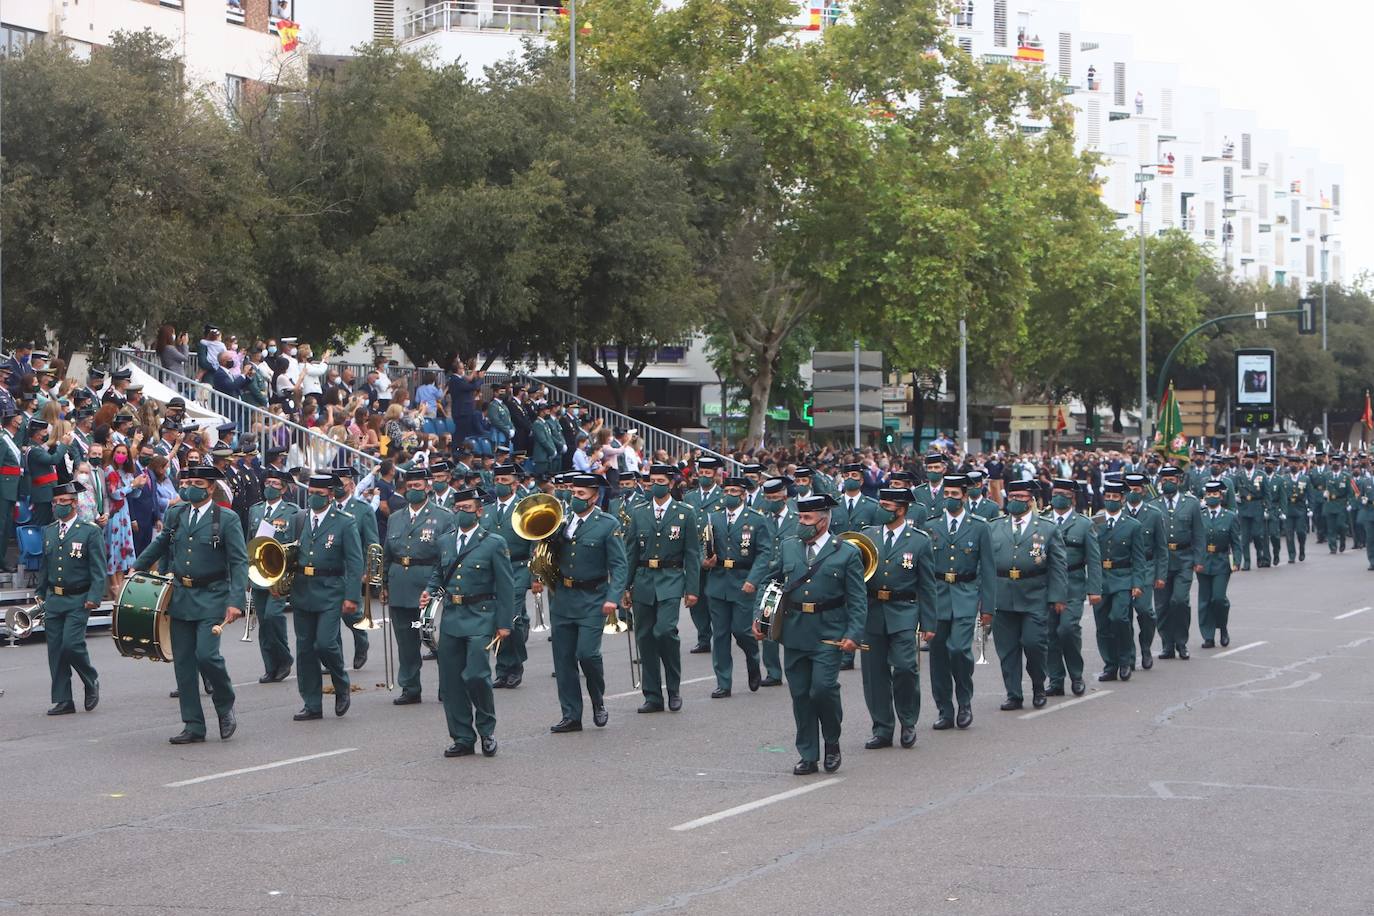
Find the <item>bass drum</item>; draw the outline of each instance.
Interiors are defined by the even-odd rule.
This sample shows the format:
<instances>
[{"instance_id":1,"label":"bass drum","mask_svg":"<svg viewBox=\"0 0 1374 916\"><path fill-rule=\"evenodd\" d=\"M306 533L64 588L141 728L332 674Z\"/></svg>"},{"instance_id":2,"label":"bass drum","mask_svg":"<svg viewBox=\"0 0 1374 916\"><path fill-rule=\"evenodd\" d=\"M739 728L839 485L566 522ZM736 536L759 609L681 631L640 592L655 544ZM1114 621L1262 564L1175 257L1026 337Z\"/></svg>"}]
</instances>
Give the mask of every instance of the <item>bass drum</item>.
<instances>
[{"instance_id":1,"label":"bass drum","mask_svg":"<svg viewBox=\"0 0 1374 916\"><path fill-rule=\"evenodd\" d=\"M111 619L111 634L117 650L122 656L139 659L145 658L163 662L173 662L173 656L168 607L172 592L172 577L149 573L136 573L126 581L118 597Z\"/></svg>"},{"instance_id":2,"label":"bass drum","mask_svg":"<svg viewBox=\"0 0 1374 916\"><path fill-rule=\"evenodd\" d=\"M437 653L444 603L444 597L440 595L432 598L428 604L420 610L419 625L421 640L428 648Z\"/></svg>"}]
</instances>

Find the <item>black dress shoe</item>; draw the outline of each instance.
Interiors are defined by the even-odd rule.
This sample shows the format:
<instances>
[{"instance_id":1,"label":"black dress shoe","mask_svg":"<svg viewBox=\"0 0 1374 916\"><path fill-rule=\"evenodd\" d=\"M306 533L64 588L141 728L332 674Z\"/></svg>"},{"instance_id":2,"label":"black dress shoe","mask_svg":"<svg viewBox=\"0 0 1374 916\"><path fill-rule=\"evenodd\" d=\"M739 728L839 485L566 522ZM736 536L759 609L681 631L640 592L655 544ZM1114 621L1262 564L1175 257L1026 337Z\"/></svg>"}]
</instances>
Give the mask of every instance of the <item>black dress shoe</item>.
<instances>
[{"instance_id":1,"label":"black dress shoe","mask_svg":"<svg viewBox=\"0 0 1374 916\"><path fill-rule=\"evenodd\" d=\"M711 692L710 697L714 699L721 698L727 698L731 696L731 688L716 688Z\"/></svg>"},{"instance_id":2,"label":"black dress shoe","mask_svg":"<svg viewBox=\"0 0 1374 916\"><path fill-rule=\"evenodd\" d=\"M1118 673L1120 681L1130 681L1132 674L1132 669L1128 666L1124 666L1119 669Z\"/></svg>"},{"instance_id":3,"label":"black dress shoe","mask_svg":"<svg viewBox=\"0 0 1374 916\"><path fill-rule=\"evenodd\" d=\"M351 696L349 691L345 689L342 693L336 694L334 708L336 717L342 717L349 709L351 705Z\"/></svg>"},{"instance_id":4,"label":"black dress shoe","mask_svg":"<svg viewBox=\"0 0 1374 916\"><path fill-rule=\"evenodd\" d=\"M710 652L711 650L709 645L698 644L694 646L689 650L689 654L705 654Z\"/></svg>"},{"instance_id":5,"label":"black dress shoe","mask_svg":"<svg viewBox=\"0 0 1374 916\"><path fill-rule=\"evenodd\" d=\"M99 703L100 695L99 683L98 680L85 688L84 701L84 710L88 712L93 711Z\"/></svg>"},{"instance_id":6,"label":"black dress shoe","mask_svg":"<svg viewBox=\"0 0 1374 916\"><path fill-rule=\"evenodd\" d=\"M1171 660L1175 658L1175 653L1172 648L1164 651L1159 654L1158 658L1162 660Z\"/></svg>"},{"instance_id":7,"label":"black dress shoe","mask_svg":"<svg viewBox=\"0 0 1374 916\"><path fill-rule=\"evenodd\" d=\"M967 707L962 707L958 709L955 721L958 728L965 729L971 725L972 719L972 715L971 708Z\"/></svg>"},{"instance_id":8,"label":"black dress shoe","mask_svg":"<svg viewBox=\"0 0 1374 916\"><path fill-rule=\"evenodd\" d=\"M1016 699L1008 698L998 707L1003 711L1014 711L1022 709L1024 704L1022 699Z\"/></svg>"},{"instance_id":9,"label":"black dress shoe","mask_svg":"<svg viewBox=\"0 0 1374 916\"><path fill-rule=\"evenodd\" d=\"M364 667L368 659L368 649L365 647L357 650L354 655L352 665L353 670L359 670Z\"/></svg>"},{"instance_id":10,"label":"black dress shoe","mask_svg":"<svg viewBox=\"0 0 1374 916\"><path fill-rule=\"evenodd\" d=\"M174 689L169 692L169 698L179 698L179 689Z\"/></svg>"},{"instance_id":11,"label":"black dress shoe","mask_svg":"<svg viewBox=\"0 0 1374 916\"><path fill-rule=\"evenodd\" d=\"M757 662L753 662L748 665L747 683L749 690L753 692L757 691L761 685L761 675L760 668Z\"/></svg>"},{"instance_id":12,"label":"black dress shoe","mask_svg":"<svg viewBox=\"0 0 1374 916\"><path fill-rule=\"evenodd\" d=\"M846 658L841 660L841 663L838 670L844 671L853 670L855 666L853 658Z\"/></svg>"},{"instance_id":13,"label":"black dress shoe","mask_svg":"<svg viewBox=\"0 0 1374 916\"><path fill-rule=\"evenodd\" d=\"M236 717L232 707L219 717L219 731L221 740L228 740L235 733L237 725Z\"/></svg>"},{"instance_id":14,"label":"black dress shoe","mask_svg":"<svg viewBox=\"0 0 1374 916\"><path fill-rule=\"evenodd\" d=\"M258 679L258 683L261 684L274 683L277 679L275 672L270 672L265 674Z\"/></svg>"},{"instance_id":15,"label":"black dress shoe","mask_svg":"<svg viewBox=\"0 0 1374 916\"><path fill-rule=\"evenodd\" d=\"M437 660L437 654L432 650L426 650L422 656L422 660Z\"/></svg>"},{"instance_id":16,"label":"black dress shoe","mask_svg":"<svg viewBox=\"0 0 1374 916\"><path fill-rule=\"evenodd\" d=\"M681 711L683 704L680 694L674 694L670 693L668 697L668 707L669 711L676 712Z\"/></svg>"},{"instance_id":17,"label":"black dress shoe","mask_svg":"<svg viewBox=\"0 0 1374 916\"><path fill-rule=\"evenodd\" d=\"M1190 658L1188 650L1185 646L1179 646L1177 649L1178 658L1182 660L1186 660Z\"/></svg>"},{"instance_id":18,"label":"black dress shoe","mask_svg":"<svg viewBox=\"0 0 1374 916\"><path fill-rule=\"evenodd\" d=\"M274 680L278 682L285 681L291 674L292 668L292 664L287 664L277 672Z\"/></svg>"},{"instance_id":19,"label":"black dress shoe","mask_svg":"<svg viewBox=\"0 0 1374 916\"><path fill-rule=\"evenodd\" d=\"M401 695L392 700L393 704L399 706L416 704L420 703L422 699L419 694L411 695L403 693Z\"/></svg>"},{"instance_id":20,"label":"black dress shoe","mask_svg":"<svg viewBox=\"0 0 1374 916\"><path fill-rule=\"evenodd\" d=\"M1220 644L1224 647L1229 646L1231 640L1230 639L1228 628L1222 627L1220 633Z\"/></svg>"},{"instance_id":21,"label":"black dress shoe","mask_svg":"<svg viewBox=\"0 0 1374 916\"><path fill-rule=\"evenodd\" d=\"M506 689L513 689L518 687L522 683L523 676L519 674L507 676L505 685Z\"/></svg>"},{"instance_id":22,"label":"black dress shoe","mask_svg":"<svg viewBox=\"0 0 1374 916\"><path fill-rule=\"evenodd\" d=\"M1149 670L1153 667L1154 659L1152 654L1148 652L1143 652L1140 662L1140 665L1143 670Z\"/></svg>"},{"instance_id":23,"label":"black dress shoe","mask_svg":"<svg viewBox=\"0 0 1374 916\"><path fill-rule=\"evenodd\" d=\"M651 701L646 701L637 708L637 713L645 714L663 712L665 707L658 703Z\"/></svg>"},{"instance_id":24,"label":"black dress shoe","mask_svg":"<svg viewBox=\"0 0 1374 916\"><path fill-rule=\"evenodd\" d=\"M954 722L952 718L940 715L932 725L932 730L946 730L954 728Z\"/></svg>"},{"instance_id":25,"label":"black dress shoe","mask_svg":"<svg viewBox=\"0 0 1374 916\"><path fill-rule=\"evenodd\" d=\"M191 733L188 729L183 729L183 731L177 735L170 738L169 743L176 745L184 745L192 743L203 743L205 740L205 736Z\"/></svg>"},{"instance_id":26,"label":"black dress shoe","mask_svg":"<svg viewBox=\"0 0 1374 916\"><path fill-rule=\"evenodd\" d=\"M1045 706L1047 702L1046 694L1042 691L1037 691L1033 693L1032 705L1037 709Z\"/></svg>"},{"instance_id":27,"label":"black dress shoe","mask_svg":"<svg viewBox=\"0 0 1374 916\"><path fill-rule=\"evenodd\" d=\"M869 738L864 745L864 749L875 749L888 748L892 747L893 742L891 737L881 737L876 735Z\"/></svg>"},{"instance_id":28,"label":"black dress shoe","mask_svg":"<svg viewBox=\"0 0 1374 916\"><path fill-rule=\"evenodd\" d=\"M319 720L323 718L322 711L314 711L304 708L297 713L293 715L293 721L304 721Z\"/></svg>"},{"instance_id":29,"label":"black dress shoe","mask_svg":"<svg viewBox=\"0 0 1374 916\"><path fill-rule=\"evenodd\" d=\"M482 754L486 757L492 757L496 755L498 747L497 740L492 736L484 736L480 739Z\"/></svg>"},{"instance_id":30,"label":"black dress shoe","mask_svg":"<svg viewBox=\"0 0 1374 916\"><path fill-rule=\"evenodd\" d=\"M507 681L505 676L498 676L492 681L492 689L504 689L507 685Z\"/></svg>"},{"instance_id":31,"label":"black dress shoe","mask_svg":"<svg viewBox=\"0 0 1374 916\"><path fill-rule=\"evenodd\" d=\"M824 744L823 769L828 773L834 773L840 768L842 760L840 746L837 744Z\"/></svg>"},{"instance_id":32,"label":"black dress shoe","mask_svg":"<svg viewBox=\"0 0 1374 916\"><path fill-rule=\"evenodd\" d=\"M45 713L49 716L54 716L74 714L75 710L74 702L68 701L55 704Z\"/></svg>"},{"instance_id":33,"label":"black dress shoe","mask_svg":"<svg viewBox=\"0 0 1374 916\"><path fill-rule=\"evenodd\" d=\"M1086 690L1086 684L1081 678L1072 680L1071 685L1071 690L1074 696L1081 696L1085 694Z\"/></svg>"},{"instance_id":34,"label":"black dress shoe","mask_svg":"<svg viewBox=\"0 0 1374 916\"><path fill-rule=\"evenodd\" d=\"M1210 639L1205 639L1201 644L1201 648L1206 649L1210 649L1215 648L1215 644L1214 640Z\"/></svg>"},{"instance_id":35,"label":"black dress shoe","mask_svg":"<svg viewBox=\"0 0 1374 916\"><path fill-rule=\"evenodd\" d=\"M1049 696L1064 696L1066 695L1064 687L1061 685L1056 686L1052 685L1047 688L1046 693Z\"/></svg>"},{"instance_id":36,"label":"black dress shoe","mask_svg":"<svg viewBox=\"0 0 1374 916\"><path fill-rule=\"evenodd\" d=\"M451 758L470 756L474 754L474 747L470 744L464 744L456 742L444 750L444 757Z\"/></svg>"},{"instance_id":37,"label":"black dress shoe","mask_svg":"<svg viewBox=\"0 0 1374 916\"><path fill-rule=\"evenodd\" d=\"M917 734L915 725L901 727L900 740L901 747L907 749L913 747L917 739Z\"/></svg>"},{"instance_id":38,"label":"black dress shoe","mask_svg":"<svg viewBox=\"0 0 1374 916\"><path fill-rule=\"evenodd\" d=\"M818 767L815 761L800 760L794 767L793 774L798 776L813 775L818 772Z\"/></svg>"},{"instance_id":39,"label":"black dress shoe","mask_svg":"<svg viewBox=\"0 0 1374 916\"><path fill-rule=\"evenodd\" d=\"M580 721L564 718L554 725L550 727L550 732L556 734L582 731L583 727Z\"/></svg>"},{"instance_id":40,"label":"black dress shoe","mask_svg":"<svg viewBox=\"0 0 1374 916\"><path fill-rule=\"evenodd\" d=\"M783 683L781 679L770 676L763 678L760 682L760 686L765 687L772 687L779 686Z\"/></svg>"},{"instance_id":41,"label":"black dress shoe","mask_svg":"<svg viewBox=\"0 0 1374 916\"><path fill-rule=\"evenodd\" d=\"M604 705L593 706L593 722L597 728L605 727L608 722L608 711Z\"/></svg>"},{"instance_id":42,"label":"black dress shoe","mask_svg":"<svg viewBox=\"0 0 1374 916\"><path fill-rule=\"evenodd\" d=\"M1119 670L1114 668L1104 671L1097 676L1097 681L1102 682L1117 681L1119 678Z\"/></svg>"}]
</instances>

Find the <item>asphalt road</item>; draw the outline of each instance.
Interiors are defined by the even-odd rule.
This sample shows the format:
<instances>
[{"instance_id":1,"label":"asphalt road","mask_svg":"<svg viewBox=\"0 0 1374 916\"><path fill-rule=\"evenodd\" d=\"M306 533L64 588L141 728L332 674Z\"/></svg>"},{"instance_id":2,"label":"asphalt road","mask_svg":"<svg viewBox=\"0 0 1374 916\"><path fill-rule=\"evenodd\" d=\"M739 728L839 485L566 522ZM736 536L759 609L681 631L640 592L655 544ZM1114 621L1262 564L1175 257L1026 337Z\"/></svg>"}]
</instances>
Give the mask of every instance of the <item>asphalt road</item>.
<instances>
[{"instance_id":1,"label":"asphalt road","mask_svg":"<svg viewBox=\"0 0 1374 916\"><path fill-rule=\"evenodd\" d=\"M558 717L547 644L537 635L523 687L497 693L499 755L450 760L433 663L425 665L425 703L396 709L380 681L381 657L375 649L346 718L293 724L300 703L294 681L260 687L258 647L239 642L239 623L223 644L238 691L238 735L178 749L165 740L180 729L170 666L119 658L102 630L91 635L104 696L97 712L49 719L45 652L40 643L0 651L0 760L6 788L0 820L0 907L42 914L163 912L380 914L479 913L774 912L1357 914L1374 913L1374 876L1366 869L1374 820L1373 576L1358 551L1331 558L1322 545L1302 564L1236 575L1230 652L1194 650L1190 661L1167 661L1078 701L1055 699L1041 714L998 712L1002 694L996 664L977 668L974 725L967 731L934 732L927 688L917 748L864 751L869 726L858 671L844 674L844 765L837 775L797 778L786 687L747 692L740 663L734 698L712 701L707 657L686 655L682 712L636 716L623 637L605 647L612 692L609 727L559 737L546 731ZM1097 662L1089 613L1083 635L1091 672ZM692 822L762 802L697 827Z\"/></svg>"}]
</instances>

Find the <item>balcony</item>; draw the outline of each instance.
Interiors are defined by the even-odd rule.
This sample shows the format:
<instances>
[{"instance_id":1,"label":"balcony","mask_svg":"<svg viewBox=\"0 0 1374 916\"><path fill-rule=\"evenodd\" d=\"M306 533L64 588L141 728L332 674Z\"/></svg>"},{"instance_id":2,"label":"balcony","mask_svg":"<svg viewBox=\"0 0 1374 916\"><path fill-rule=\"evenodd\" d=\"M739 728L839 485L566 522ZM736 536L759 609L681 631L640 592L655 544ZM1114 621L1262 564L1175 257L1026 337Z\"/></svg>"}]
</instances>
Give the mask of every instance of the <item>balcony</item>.
<instances>
[{"instance_id":1,"label":"balcony","mask_svg":"<svg viewBox=\"0 0 1374 916\"><path fill-rule=\"evenodd\" d=\"M246 22L246 17L245 4L244 0L226 0L226 21L233 24L244 25Z\"/></svg>"},{"instance_id":2,"label":"balcony","mask_svg":"<svg viewBox=\"0 0 1374 916\"><path fill-rule=\"evenodd\" d=\"M405 40L412 40L434 33L455 31L521 33L543 33L563 26L559 7L486 2L482 0L454 0L432 5L415 12L404 21L402 34Z\"/></svg>"}]
</instances>

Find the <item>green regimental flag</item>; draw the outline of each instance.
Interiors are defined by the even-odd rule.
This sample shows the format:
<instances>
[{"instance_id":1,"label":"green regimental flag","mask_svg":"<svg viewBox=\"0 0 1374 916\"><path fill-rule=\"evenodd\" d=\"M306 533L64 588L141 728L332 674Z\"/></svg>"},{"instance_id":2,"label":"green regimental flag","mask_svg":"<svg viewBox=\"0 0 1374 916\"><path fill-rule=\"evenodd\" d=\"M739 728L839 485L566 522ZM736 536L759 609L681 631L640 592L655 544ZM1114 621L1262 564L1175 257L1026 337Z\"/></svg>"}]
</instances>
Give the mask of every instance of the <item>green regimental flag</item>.
<instances>
[{"instance_id":1,"label":"green regimental flag","mask_svg":"<svg viewBox=\"0 0 1374 916\"><path fill-rule=\"evenodd\" d=\"M1172 381L1165 398L1161 404L1159 412L1160 424L1155 434L1153 447L1170 463L1181 463L1186 461L1189 455L1180 412Z\"/></svg>"}]
</instances>

